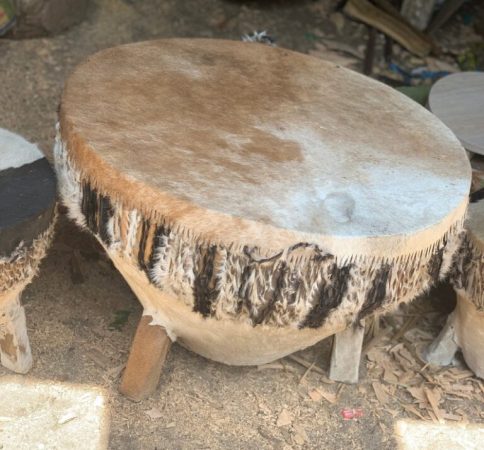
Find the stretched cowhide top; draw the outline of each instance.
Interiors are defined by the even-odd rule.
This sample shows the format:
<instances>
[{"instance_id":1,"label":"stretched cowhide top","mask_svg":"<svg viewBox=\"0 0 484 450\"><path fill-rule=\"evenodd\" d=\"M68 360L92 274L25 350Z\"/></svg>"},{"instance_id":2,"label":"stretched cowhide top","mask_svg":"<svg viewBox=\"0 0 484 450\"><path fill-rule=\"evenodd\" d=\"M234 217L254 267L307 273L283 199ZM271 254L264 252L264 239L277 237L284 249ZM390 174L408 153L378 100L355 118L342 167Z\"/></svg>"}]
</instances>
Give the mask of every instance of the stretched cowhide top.
<instances>
[{"instance_id":1,"label":"stretched cowhide top","mask_svg":"<svg viewBox=\"0 0 484 450\"><path fill-rule=\"evenodd\" d=\"M465 152L450 130L425 109L389 87L337 65L291 51L261 45L218 40L176 39L130 44L100 51L78 67L67 82L60 108L60 133L74 165L101 191L141 211L151 211L209 240L278 249L303 242L315 243L336 254L397 255L427 249L463 217L467 202L471 171Z\"/></svg>"},{"instance_id":2,"label":"stretched cowhide top","mask_svg":"<svg viewBox=\"0 0 484 450\"><path fill-rule=\"evenodd\" d=\"M47 160L37 147L16 134L0 128L0 257L9 255L22 241L26 246L47 229L54 212L56 192L55 176Z\"/></svg>"}]
</instances>

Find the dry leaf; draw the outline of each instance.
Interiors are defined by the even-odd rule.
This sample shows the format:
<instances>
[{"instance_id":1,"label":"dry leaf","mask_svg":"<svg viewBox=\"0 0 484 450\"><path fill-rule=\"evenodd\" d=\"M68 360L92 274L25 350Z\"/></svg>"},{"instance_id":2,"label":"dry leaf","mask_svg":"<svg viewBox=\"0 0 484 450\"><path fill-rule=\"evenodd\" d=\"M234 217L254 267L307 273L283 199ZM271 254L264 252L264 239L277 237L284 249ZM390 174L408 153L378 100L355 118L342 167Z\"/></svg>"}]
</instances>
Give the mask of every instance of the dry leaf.
<instances>
[{"instance_id":1,"label":"dry leaf","mask_svg":"<svg viewBox=\"0 0 484 450\"><path fill-rule=\"evenodd\" d=\"M151 420L155 420L160 418L164 416L158 408L153 408L150 410L145 411L145 414L149 416Z\"/></svg>"},{"instance_id":2,"label":"dry leaf","mask_svg":"<svg viewBox=\"0 0 484 450\"><path fill-rule=\"evenodd\" d=\"M293 437L295 442L299 445L302 445L309 440L306 432L304 428L301 426L297 424L293 426L295 433Z\"/></svg>"},{"instance_id":3,"label":"dry leaf","mask_svg":"<svg viewBox=\"0 0 484 450\"><path fill-rule=\"evenodd\" d=\"M446 371L448 375L452 377L455 380L459 380L468 378L472 378L474 377L474 373L472 371L468 370L463 370L455 367L450 369Z\"/></svg>"},{"instance_id":4,"label":"dry leaf","mask_svg":"<svg viewBox=\"0 0 484 450\"><path fill-rule=\"evenodd\" d=\"M319 388L317 389L325 400L332 404L335 404L337 401L337 394L332 393L324 390L325 389Z\"/></svg>"},{"instance_id":5,"label":"dry leaf","mask_svg":"<svg viewBox=\"0 0 484 450\"><path fill-rule=\"evenodd\" d=\"M366 356L370 361L375 362L381 362L384 358L384 357L380 348L376 347L372 347L366 354Z\"/></svg>"},{"instance_id":6,"label":"dry leaf","mask_svg":"<svg viewBox=\"0 0 484 450\"><path fill-rule=\"evenodd\" d=\"M402 407L407 411L413 414L423 420L427 421L429 420L422 415L420 413L413 405L409 404L410 405L405 404L402 404Z\"/></svg>"},{"instance_id":7,"label":"dry leaf","mask_svg":"<svg viewBox=\"0 0 484 450\"><path fill-rule=\"evenodd\" d=\"M384 387L381 383L377 382L373 382L372 385L376 396L378 400L382 405L387 403L389 400L387 393Z\"/></svg>"},{"instance_id":8,"label":"dry leaf","mask_svg":"<svg viewBox=\"0 0 484 450\"><path fill-rule=\"evenodd\" d=\"M398 379L392 370L388 368L385 368L384 370L383 379L388 383L393 384L397 384L399 380Z\"/></svg>"},{"instance_id":9,"label":"dry leaf","mask_svg":"<svg viewBox=\"0 0 484 450\"><path fill-rule=\"evenodd\" d=\"M272 412L263 402L259 402L258 406L260 411L264 414L267 415L271 415L272 413Z\"/></svg>"},{"instance_id":10,"label":"dry leaf","mask_svg":"<svg viewBox=\"0 0 484 450\"><path fill-rule=\"evenodd\" d=\"M65 423L69 422L74 419L78 417L77 416L74 412L70 411L62 415L58 420L58 424L61 425L65 424Z\"/></svg>"},{"instance_id":11,"label":"dry leaf","mask_svg":"<svg viewBox=\"0 0 484 450\"><path fill-rule=\"evenodd\" d=\"M405 370L399 377L399 383L404 385L411 384L415 384L419 383L422 379L420 375L410 370Z\"/></svg>"},{"instance_id":12,"label":"dry leaf","mask_svg":"<svg viewBox=\"0 0 484 450\"><path fill-rule=\"evenodd\" d=\"M430 417L434 423L438 424L439 422L436 416L433 412L432 410L427 410L428 413Z\"/></svg>"},{"instance_id":13,"label":"dry leaf","mask_svg":"<svg viewBox=\"0 0 484 450\"><path fill-rule=\"evenodd\" d=\"M447 413L444 413L444 419L448 420L459 421L463 418L462 417L454 414L449 413L445 412Z\"/></svg>"},{"instance_id":14,"label":"dry leaf","mask_svg":"<svg viewBox=\"0 0 484 450\"><path fill-rule=\"evenodd\" d=\"M283 409L279 415L277 421L276 426L281 427L286 426L291 424L293 420L293 416L285 409Z\"/></svg>"},{"instance_id":15,"label":"dry leaf","mask_svg":"<svg viewBox=\"0 0 484 450\"><path fill-rule=\"evenodd\" d=\"M425 395L425 393L422 386L417 386L413 387L407 387L407 390L414 398L416 400L420 403L426 404L427 403L427 399Z\"/></svg>"},{"instance_id":16,"label":"dry leaf","mask_svg":"<svg viewBox=\"0 0 484 450\"><path fill-rule=\"evenodd\" d=\"M440 423L444 423L443 413L442 412L438 407L439 403L439 399L437 394L436 394L435 390L431 390L427 388L424 388L424 391L429 403L431 406L433 412Z\"/></svg>"},{"instance_id":17,"label":"dry leaf","mask_svg":"<svg viewBox=\"0 0 484 450\"><path fill-rule=\"evenodd\" d=\"M319 401L322 399L322 395L318 389L312 389L312 390L308 392L308 394L312 401Z\"/></svg>"},{"instance_id":18,"label":"dry leaf","mask_svg":"<svg viewBox=\"0 0 484 450\"><path fill-rule=\"evenodd\" d=\"M461 391L474 392L474 387L471 385L470 385L455 384L451 385L451 390L454 391Z\"/></svg>"}]
</instances>

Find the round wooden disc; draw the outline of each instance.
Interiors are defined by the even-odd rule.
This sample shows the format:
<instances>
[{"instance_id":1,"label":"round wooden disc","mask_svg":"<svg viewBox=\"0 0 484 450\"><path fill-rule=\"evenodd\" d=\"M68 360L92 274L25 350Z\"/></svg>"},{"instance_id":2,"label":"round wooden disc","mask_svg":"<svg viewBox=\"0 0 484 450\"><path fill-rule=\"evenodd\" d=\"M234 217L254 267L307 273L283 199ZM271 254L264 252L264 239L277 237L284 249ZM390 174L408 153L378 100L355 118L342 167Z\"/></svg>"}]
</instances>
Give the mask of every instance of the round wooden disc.
<instances>
[{"instance_id":1,"label":"round wooden disc","mask_svg":"<svg viewBox=\"0 0 484 450\"><path fill-rule=\"evenodd\" d=\"M395 255L422 250L436 241L464 214L470 183L470 167L463 148L448 128L425 109L385 85L331 63L294 52L256 44L215 40L173 39L125 45L99 52L80 65L65 84L60 113L61 136L76 167L100 189L136 209L155 213L209 240L275 249L301 242L314 242L337 254Z\"/></svg>"},{"instance_id":2,"label":"round wooden disc","mask_svg":"<svg viewBox=\"0 0 484 450\"><path fill-rule=\"evenodd\" d=\"M484 73L480 72L463 72L450 75L441 79L432 87L429 97L429 106L432 112L448 126L455 134L465 148L472 152L484 155Z\"/></svg>"},{"instance_id":3,"label":"round wooden disc","mask_svg":"<svg viewBox=\"0 0 484 450\"><path fill-rule=\"evenodd\" d=\"M21 137L4 129L0 129L0 152L2 156L0 160L0 256L8 256L22 241L27 245L49 227L54 211L56 192L56 186L54 173L45 157L35 145L28 142Z\"/></svg>"}]
</instances>

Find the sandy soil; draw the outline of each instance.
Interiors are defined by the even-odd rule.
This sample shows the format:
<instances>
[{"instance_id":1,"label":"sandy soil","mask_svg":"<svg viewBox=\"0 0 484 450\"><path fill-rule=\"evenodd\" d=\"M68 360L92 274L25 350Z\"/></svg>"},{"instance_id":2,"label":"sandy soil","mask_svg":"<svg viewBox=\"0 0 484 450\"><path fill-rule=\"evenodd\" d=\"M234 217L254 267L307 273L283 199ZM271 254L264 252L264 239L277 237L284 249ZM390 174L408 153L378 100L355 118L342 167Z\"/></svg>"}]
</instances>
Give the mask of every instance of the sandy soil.
<instances>
[{"instance_id":1,"label":"sandy soil","mask_svg":"<svg viewBox=\"0 0 484 450\"><path fill-rule=\"evenodd\" d=\"M101 386L109 392L111 416L110 449L196 449L209 448L252 449L329 448L333 449L364 448L396 448L394 424L401 419L417 418L401 405L414 402L404 385L387 386L388 400L383 404L375 396L373 383L381 381L382 373L371 359L364 358L361 369L361 381L358 387L327 383L326 378L312 370L304 376L306 369L291 360L263 368L228 367L205 360L175 344L170 352L158 389L150 399L135 405L118 394L117 385L141 311L138 302L96 242L61 216L54 245L42 265L40 274L23 294L34 360L31 377ZM308 37L308 30L320 30L326 36L335 37L336 25L327 16L337 2L319 1L286 2L261 8L255 4L216 0L96 0L91 4L86 22L56 37L18 41L0 40L0 126L17 132L40 145L50 158L57 110L63 82L75 65L97 50L118 44L160 37L183 36L219 37L239 39L241 34L266 28L277 37L280 46L306 52L315 46L313 39ZM422 329L428 340L437 332L444 318L443 313L428 312L433 303L428 301L418 306L427 320L415 320L409 325L405 320L386 320L390 349L400 344L411 350L412 344L404 332L395 338L400 324L405 323L409 331ZM481 394L468 399L456 396L442 399L442 408L457 415L462 422L483 423ZM300 356L326 370L329 362L330 339L302 352ZM362 407L364 415L360 420L344 421L340 413L343 407ZM439 370L431 371L416 359L415 378L419 369L430 371L419 382L434 387ZM354 41L361 38L362 25L345 24ZM465 381L479 392L479 381L468 374ZM0 376L9 372L0 367ZM286 426L279 422L288 417Z\"/></svg>"}]
</instances>

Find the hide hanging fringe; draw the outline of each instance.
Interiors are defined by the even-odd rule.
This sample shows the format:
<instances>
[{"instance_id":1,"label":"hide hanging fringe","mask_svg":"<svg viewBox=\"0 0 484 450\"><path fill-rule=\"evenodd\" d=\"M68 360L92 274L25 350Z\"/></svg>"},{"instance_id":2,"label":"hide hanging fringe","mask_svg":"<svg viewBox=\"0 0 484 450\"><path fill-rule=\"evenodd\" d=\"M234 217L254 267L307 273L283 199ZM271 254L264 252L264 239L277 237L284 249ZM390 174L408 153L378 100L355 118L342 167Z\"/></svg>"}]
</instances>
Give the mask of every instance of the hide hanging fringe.
<instances>
[{"instance_id":1,"label":"hide hanging fringe","mask_svg":"<svg viewBox=\"0 0 484 450\"><path fill-rule=\"evenodd\" d=\"M53 238L57 212L55 212L50 224L48 228L42 233L27 247L22 241L15 250L9 256L0 258L0 294L4 293L12 289L17 289L22 288L29 283L37 273L40 262L44 258Z\"/></svg>"},{"instance_id":2,"label":"hide hanging fringe","mask_svg":"<svg viewBox=\"0 0 484 450\"><path fill-rule=\"evenodd\" d=\"M450 271L449 278L453 286L458 293L466 298L474 304L478 311L484 311L484 254L479 246L473 241L472 234L467 232L460 246L454 255Z\"/></svg>"},{"instance_id":3,"label":"hide hanging fringe","mask_svg":"<svg viewBox=\"0 0 484 450\"><path fill-rule=\"evenodd\" d=\"M156 220L123 205L123 201L112 197L86 175L71 163L65 146L58 135L55 150L55 161L61 196L70 216L79 225L90 230L109 252L116 252L144 273L149 281L160 290L175 296L204 317L245 321L254 326L261 324L280 327L315 328L335 324L357 324L368 315L388 311L400 303L412 300L445 277L452 264L452 256L463 237L463 221L454 224L445 236L440 236L432 246L422 251L389 259L363 256L341 257L326 252L316 245L303 242L269 256L262 249L246 246L241 249L207 241L192 234L167 218Z\"/></svg>"}]
</instances>

